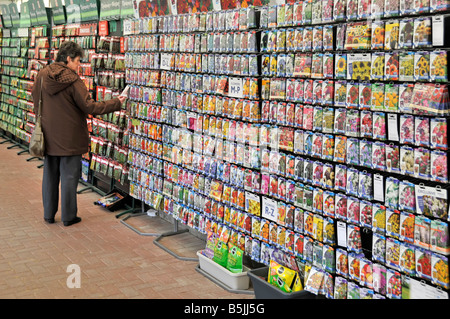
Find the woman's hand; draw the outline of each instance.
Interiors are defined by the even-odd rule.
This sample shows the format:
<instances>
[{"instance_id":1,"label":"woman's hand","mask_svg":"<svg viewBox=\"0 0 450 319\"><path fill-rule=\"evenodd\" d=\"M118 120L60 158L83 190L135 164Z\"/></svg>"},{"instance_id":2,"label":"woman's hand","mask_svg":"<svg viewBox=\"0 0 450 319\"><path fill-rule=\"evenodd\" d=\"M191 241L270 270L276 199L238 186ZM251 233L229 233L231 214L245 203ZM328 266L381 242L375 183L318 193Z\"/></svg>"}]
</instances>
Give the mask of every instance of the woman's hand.
<instances>
[{"instance_id":1,"label":"woman's hand","mask_svg":"<svg viewBox=\"0 0 450 319\"><path fill-rule=\"evenodd\" d=\"M120 99L121 104L123 104L127 98L126 97L121 95L122 96L118 96L119 101Z\"/></svg>"}]
</instances>

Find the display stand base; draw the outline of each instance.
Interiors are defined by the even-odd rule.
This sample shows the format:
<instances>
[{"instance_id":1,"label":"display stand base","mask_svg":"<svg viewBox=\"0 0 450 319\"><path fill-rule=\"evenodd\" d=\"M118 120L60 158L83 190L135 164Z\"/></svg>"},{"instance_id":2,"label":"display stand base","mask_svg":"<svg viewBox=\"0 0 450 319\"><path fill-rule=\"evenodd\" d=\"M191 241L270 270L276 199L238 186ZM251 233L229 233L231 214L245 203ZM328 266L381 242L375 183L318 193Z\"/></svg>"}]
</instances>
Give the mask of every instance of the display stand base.
<instances>
[{"instance_id":1,"label":"display stand base","mask_svg":"<svg viewBox=\"0 0 450 319\"><path fill-rule=\"evenodd\" d=\"M254 295L254 291L250 289L248 290L241 290L233 289L229 287L206 272L200 268L200 265L197 265L195 269L198 272L207 278L212 281L217 285L229 292L239 294L243 294Z\"/></svg>"},{"instance_id":2,"label":"display stand base","mask_svg":"<svg viewBox=\"0 0 450 319\"><path fill-rule=\"evenodd\" d=\"M148 233L142 232L136 228L129 224L125 222L128 219L134 217L145 215L148 215L145 213L132 213L119 221L121 222L121 223L135 232L142 236L152 236L156 237L161 235L157 233ZM122 215L127 212L124 212L119 215ZM128 213L130 212L129 210Z\"/></svg>"},{"instance_id":3,"label":"display stand base","mask_svg":"<svg viewBox=\"0 0 450 319\"><path fill-rule=\"evenodd\" d=\"M182 234L186 232L189 232L189 229L178 230L177 224L175 220L175 230L172 232L163 233L154 240L154 244L156 245L176 258L180 260L187 261L198 261L198 258L181 256L177 254L165 246L160 243L160 240L166 237L174 236L177 235Z\"/></svg>"}]
</instances>

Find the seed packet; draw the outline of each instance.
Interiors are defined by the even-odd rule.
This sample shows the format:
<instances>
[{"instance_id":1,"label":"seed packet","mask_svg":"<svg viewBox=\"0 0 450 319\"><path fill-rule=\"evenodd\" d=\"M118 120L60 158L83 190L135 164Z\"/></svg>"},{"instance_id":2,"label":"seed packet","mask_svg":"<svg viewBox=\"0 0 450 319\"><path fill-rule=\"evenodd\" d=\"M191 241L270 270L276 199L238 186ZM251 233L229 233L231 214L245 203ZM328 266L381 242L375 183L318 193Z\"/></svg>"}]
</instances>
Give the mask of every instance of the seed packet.
<instances>
[{"instance_id":1,"label":"seed packet","mask_svg":"<svg viewBox=\"0 0 450 319\"><path fill-rule=\"evenodd\" d=\"M348 254L347 250L339 248L337 248L336 251L336 272L339 276L348 277ZM339 278L343 279L341 278L343 277L337 277L336 276L336 280Z\"/></svg>"},{"instance_id":2,"label":"seed packet","mask_svg":"<svg viewBox=\"0 0 450 319\"><path fill-rule=\"evenodd\" d=\"M276 39L277 39L276 46L276 51L278 52L282 52L286 50L286 30L284 29L278 29Z\"/></svg>"},{"instance_id":3,"label":"seed packet","mask_svg":"<svg viewBox=\"0 0 450 319\"><path fill-rule=\"evenodd\" d=\"M417 177L428 179L431 177L430 157L431 157L430 150L425 148L418 148L414 149L414 176Z\"/></svg>"},{"instance_id":4,"label":"seed packet","mask_svg":"<svg viewBox=\"0 0 450 319\"><path fill-rule=\"evenodd\" d=\"M373 138L381 140L386 140L386 114L383 112L374 112L373 115Z\"/></svg>"},{"instance_id":5,"label":"seed packet","mask_svg":"<svg viewBox=\"0 0 450 319\"><path fill-rule=\"evenodd\" d=\"M434 148L445 150L448 148L447 141L447 124L445 119L443 118L431 118L430 121L430 136L431 138L430 145Z\"/></svg>"},{"instance_id":6,"label":"seed packet","mask_svg":"<svg viewBox=\"0 0 450 319\"><path fill-rule=\"evenodd\" d=\"M414 149L410 147L406 146L402 146L400 149L400 169L402 174L413 176L414 174Z\"/></svg>"},{"instance_id":7,"label":"seed packet","mask_svg":"<svg viewBox=\"0 0 450 319\"><path fill-rule=\"evenodd\" d=\"M334 129L334 108L330 107L327 107L323 109L322 118L322 132L325 133L333 133Z\"/></svg>"},{"instance_id":8,"label":"seed packet","mask_svg":"<svg viewBox=\"0 0 450 319\"><path fill-rule=\"evenodd\" d=\"M397 112L399 111L398 107L399 95L399 86L398 84L388 83L385 87L385 110L389 112Z\"/></svg>"},{"instance_id":9,"label":"seed packet","mask_svg":"<svg viewBox=\"0 0 450 319\"><path fill-rule=\"evenodd\" d=\"M372 141L362 140L360 142L359 161L359 165L367 167L371 167L372 165L372 157L371 159L372 153Z\"/></svg>"},{"instance_id":10,"label":"seed packet","mask_svg":"<svg viewBox=\"0 0 450 319\"><path fill-rule=\"evenodd\" d=\"M316 213L322 214L323 196L323 191L320 187L315 187L313 193L313 211ZM322 232L323 222L324 221L322 221L320 229L320 233L318 233L317 228L318 227L314 227L314 224L316 224L316 222L314 222L313 227L314 239L322 241L322 238L316 238L319 236L323 236Z\"/></svg>"},{"instance_id":11,"label":"seed packet","mask_svg":"<svg viewBox=\"0 0 450 319\"><path fill-rule=\"evenodd\" d=\"M348 50L369 49L371 45L371 26L366 22L354 22L356 23L351 23L347 25L346 32L346 41L344 47L344 49ZM359 0L362 1L367 1L365 0Z\"/></svg>"},{"instance_id":12,"label":"seed packet","mask_svg":"<svg viewBox=\"0 0 450 319\"><path fill-rule=\"evenodd\" d=\"M327 79L332 79L334 74L334 55L331 53L325 53L324 55L323 53L322 59L323 63L322 70L323 77Z\"/></svg>"},{"instance_id":13,"label":"seed packet","mask_svg":"<svg viewBox=\"0 0 450 319\"><path fill-rule=\"evenodd\" d=\"M443 0L430 0L430 12L436 12L443 11L449 8L450 8L450 3L447 2L449 1Z\"/></svg>"},{"instance_id":14,"label":"seed packet","mask_svg":"<svg viewBox=\"0 0 450 319\"><path fill-rule=\"evenodd\" d=\"M414 19L403 19L399 21L399 35L398 48L401 49L409 48L413 47L414 22ZM410 0L403 0L406 1L412 1Z\"/></svg>"},{"instance_id":15,"label":"seed packet","mask_svg":"<svg viewBox=\"0 0 450 319\"><path fill-rule=\"evenodd\" d=\"M384 264L385 262L385 255L386 251L385 247L386 241L386 237L383 235L379 233L374 232L373 234L372 247L372 259L379 262ZM374 277L374 284L376 282Z\"/></svg>"},{"instance_id":16,"label":"seed packet","mask_svg":"<svg viewBox=\"0 0 450 319\"><path fill-rule=\"evenodd\" d=\"M438 187L434 187L421 185L416 185L415 189L416 201L416 213L427 216L436 218L447 219L448 217L447 205L446 201L447 197L447 193L446 189L442 189Z\"/></svg>"},{"instance_id":17,"label":"seed packet","mask_svg":"<svg viewBox=\"0 0 450 319\"><path fill-rule=\"evenodd\" d=\"M322 105L328 105L330 106L334 105L334 81L332 80L326 80L322 82Z\"/></svg>"},{"instance_id":18,"label":"seed packet","mask_svg":"<svg viewBox=\"0 0 450 319\"><path fill-rule=\"evenodd\" d=\"M336 205L335 208L335 217L342 220L346 221L347 219L347 196L343 194L339 193L336 193L335 198Z\"/></svg>"},{"instance_id":19,"label":"seed packet","mask_svg":"<svg viewBox=\"0 0 450 319\"><path fill-rule=\"evenodd\" d=\"M360 110L370 110L371 106L372 93L371 84L372 83L364 82L360 82L359 85L359 101L358 105Z\"/></svg>"},{"instance_id":20,"label":"seed packet","mask_svg":"<svg viewBox=\"0 0 450 319\"><path fill-rule=\"evenodd\" d=\"M360 127L360 136L363 137L372 137L373 126L372 117L372 112L368 111L362 111L361 113L360 122L361 120Z\"/></svg>"},{"instance_id":21,"label":"seed packet","mask_svg":"<svg viewBox=\"0 0 450 319\"><path fill-rule=\"evenodd\" d=\"M400 52L399 55L399 77L398 79L402 81L413 81L414 79L414 52L408 51L404 52Z\"/></svg>"},{"instance_id":22,"label":"seed packet","mask_svg":"<svg viewBox=\"0 0 450 319\"><path fill-rule=\"evenodd\" d=\"M347 169L347 176L346 189L346 193L351 196L356 196L358 195L359 185L359 171L351 167Z\"/></svg>"},{"instance_id":23,"label":"seed packet","mask_svg":"<svg viewBox=\"0 0 450 319\"><path fill-rule=\"evenodd\" d=\"M385 88L384 90L385 84L383 83L372 83L372 93L371 110L374 111L380 110L384 110Z\"/></svg>"},{"instance_id":24,"label":"seed packet","mask_svg":"<svg viewBox=\"0 0 450 319\"><path fill-rule=\"evenodd\" d=\"M333 159L334 153L334 135L323 135L322 148L322 159L331 160Z\"/></svg>"},{"instance_id":25,"label":"seed packet","mask_svg":"<svg viewBox=\"0 0 450 319\"><path fill-rule=\"evenodd\" d=\"M344 50L345 42L346 28L347 24L343 23L342 24L338 24L336 27L336 50Z\"/></svg>"},{"instance_id":26,"label":"seed packet","mask_svg":"<svg viewBox=\"0 0 450 319\"><path fill-rule=\"evenodd\" d=\"M335 58L335 72L334 70L335 75L335 79L346 79L347 73L347 54L342 54L336 53Z\"/></svg>"},{"instance_id":27,"label":"seed packet","mask_svg":"<svg viewBox=\"0 0 450 319\"><path fill-rule=\"evenodd\" d=\"M399 180L393 177L389 177L386 179L385 200L385 205L390 208L393 209L397 209L398 207L399 193Z\"/></svg>"},{"instance_id":28,"label":"seed packet","mask_svg":"<svg viewBox=\"0 0 450 319\"><path fill-rule=\"evenodd\" d=\"M385 34L384 49L387 50L394 50L398 49L399 31L399 20L390 20L386 22L385 27ZM386 0L389 1L395 1L393 0Z\"/></svg>"},{"instance_id":29,"label":"seed packet","mask_svg":"<svg viewBox=\"0 0 450 319\"><path fill-rule=\"evenodd\" d=\"M356 225L359 225L359 209L360 203L359 199L355 198L356 197L349 196L347 199L347 222L352 223Z\"/></svg>"},{"instance_id":30,"label":"seed packet","mask_svg":"<svg viewBox=\"0 0 450 319\"><path fill-rule=\"evenodd\" d=\"M431 46L431 18L429 17L422 17L418 18L414 18L414 28L413 47L416 48L422 48Z\"/></svg>"},{"instance_id":31,"label":"seed packet","mask_svg":"<svg viewBox=\"0 0 450 319\"><path fill-rule=\"evenodd\" d=\"M346 103L346 107L349 109L358 107L359 93L358 83L351 81L352 82L347 82L347 87L346 85L347 91L347 96Z\"/></svg>"},{"instance_id":32,"label":"seed packet","mask_svg":"<svg viewBox=\"0 0 450 319\"><path fill-rule=\"evenodd\" d=\"M450 283L448 273L449 273L448 258L449 257L445 256L439 254L433 253L431 257L431 266L432 272L431 270L432 278L431 277L432 283L433 283L447 289L450 287Z\"/></svg>"},{"instance_id":33,"label":"seed packet","mask_svg":"<svg viewBox=\"0 0 450 319\"><path fill-rule=\"evenodd\" d=\"M385 53L383 52L374 52L372 53L371 72L371 79L376 80L383 80L385 76Z\"/></svg>"},{"instance_id":34,"label":"seed packet","mask_svg":"<svg viewBox=\"0 0 450 319\"><path fill-rule=\"evenodd\" d=\"M415 123L414 120L414 116L406 114L402 114L400 117L400 143L405 144L414 144L414 127Z\"/></svg>"},{"instance_id":35,"label":"seed packet","mask_svg":"<svg viewBox=\"0 0 450 319\"><path fill-rule=\"evenodd\" d=\"M324 216L333 217L334 219L335 213L335 193L330 191L325 191L323 195L323 212ZM325 228L325 232L327 231ZM332 236L328 236L328 238L330 237Z\"/></svg>"},{"instance_id":36,"label":"seed packet","mask_svg":"<svg viewBox=\"0 0 450 319\"><path fill-rule=\"evenodd\" d=\"M340 191L344 191L346 190L347 172L347 168L345 165L339 164L337 166L336 164L335 185L335 189Z\"/></svg>"},{"instance_id":37,"label":"seed packet","mask_svg":"<svg viewBox=\"0 0 450 319\"><path fill-rule=\"evenodd\" d=\"M384 17L394 17L399 15L399 1L397 0L385 0L384 9L385 7L384 13Z\"/></svg>"},{"instance_id":38,"label":"seed packet","mask_svg":"<svg viewBox=\"0 0 450 319\"><path fill-rule=\"evenodd\" d=\"M400 181L399 186L399 201L398 206L400 210L414 211L415 209L415 191L414 184L410 182L406 181Z\"/></svg>"},{"instance_id":39,"label":"seed packet","mask_svg":"<svg viewBox=\"0 0 450 319\"><path fill-rule=\"evenodd\" d=\"M359 0L358 3L358 19L362 19L367 18L371 16L371 0Z\"/></svg>"},{"instance_id":40,"label":"seed packet","mask_svg":"<svg viewBox=\"0 0 450 319\"><path fill-rule=\"evenodd\" d=\"M323 108L320 106L316 106L314 107L313 116L313 130L316 131L320 131L322 130L323 112ZM321 85L320 86L321 88Z\"/></svg>"},{"instance_id":41,"label":"seed packet","mask_svg":"<svg viewBox=\"0 0 450 319\"><path fill-rule=\"evenodd\" d=\"M414 245L427 249L429 249L430 245L430 230L431 220L423 215L419 215L415 217L414 232Z\"/></svg>"},{"instance_id":42,"label":"seed packet","mask_svg":"<svg viewBox=\"0 0 450 319\"><path fill-rule=\"evenodd\" d=\"M400 150L398 146L393 144L388 144L390 145L386 145L386 170L389 172L400 172Z\"/></svg>"},{"instance_id":43,"label":"seed packet","mask_svg":"<svg viewBox=\"0 0 450 319\"><path fill-rule=\"evenodd\" d=\"M374 203L373 207L372 226L372 231L379 233L384 235L385 231L386 217L386 207L378 203Z\"/></svg>"},{"instance_id":44,"label":"seed packet","mask_svg":"<svg viewBox=\"0 0 450 319\"><path fill-rule=\"evenodd\" d=\"M347 54L348 61L347 74L347 79L366 81L366 80L370 80L371 66L371 55L366 53L359 53L355 54Z\"/></svg>"},{"instance_id":45,"label":"seed packet","mask_svg":"<svg viewBox=\"0 0 450 319\"><path fill-rule=\"evenodd\" d=\"M430 119L426 117L421 117L417 116L416 118L415 116L415 128L414 132L415 144L417 146L429 146L430 144Z\"/></svg>"},{"instance_id":46,"label":"seed packet","mask_svg":"<svg viewBox=\"0 0 450 319\"><path fill-rule=\"evenodd\" d=\"M385 70L386 74L385 76L385 80L398 80L399 74L399 56L398 52L390 52L385 54Z\"/></svg>"},{"instance_id":47,"label":"seed packet","mask_svg":"<svg viewBox=\"0 0 450 319\"><path fill-rule=\"evenodd\" d=\"M447 223L443 221L432 219L430 229L432 235L430 249L434 252L445 254L449 254L450 250L449 231Z\"/></svg>"},{"instance_id":48,"label":"seed packet","mask_svg":"<svg viewBox=\"0 0 450 319\"><path fill-rule=\"evenodd\" d=\"M302 46L304 51L311 51L312 49L313 31L313 27L305 27L303 30L303 37Z\"/></svg>"},{"instance_id":49,"label":"seed packet","mask_svg":"<svg viewBox=\"0 0 450 319\"><path fill-rule=\"evenodd\" d=\"M447 66L448 60L446 51L434 51L430 52L430 80L439 82L442 81L447 81L448 79Z\"/></svg>"},{"instance_id":50,"label":"seed packet","mask_svg":"<svg viewBox=\"0 0 450 319\"><path fill-rule=\"evenodd\" d=\"M312 0L305 0L304 2L303 0L302 13L302 24L311 24L312 14Z\"/></svg>"},{"instance_id":51,"label":"seed packet","mask_svg":"<svg viewBox=\"0 0 450 319\"><path fill-rule=\"evenodd\" d=\"M344 0L334 0L333 7L333 17L335 21L341 21L346 19L346 1Z\"/></svg>"},{"instance_id":52,"label":"seed packet","mask_svg":"<svg viewBox=\"0 0 450 319\"><path fill-rule=\"evenodd\" d=\"M325 25L324 27L323 25L323 42L322 44L323 50L328 51L329 51L333 50L334 44L334 35L333 26L329 25ZM327 1L331 1L333 0L329 0Z\"/></svg>"},{"instance_id":53,"label":"seed packet","mask_svg":"<svg viewBox=\"0 0 450 319\"><path fill-rule=\"evenodd\" d=\"M356 0L347 0L346 12L346 16L347 20L354 20L358 18L358 1Z\"/></svg>"},{"instance_id":54,"label":"seed packet","mask_svg":"<svg viewBox=\"0 0 450 319\"><path fill-rule=\"evenodd\" d=\"M360 111L355 109L349 109L348 111L347 109L346 120L346 136L352 136L356 137L360 135Z\"/></svg>"},{"instance_id":55,"label":"seed packet","mask_svg":"<svg viewBox=\"0 0 450 319\"><path fill-rule=\"evenodd\" d=\"M419 80L423 80L427 81L429 80L430 64L430 56L429 52L423 51L416 51L414 57L414 79L415 81Z\"/></svg>"},{"instance_id":56,"label":"seed packet","mask_svg":"<svg viewBox=\"0 0 450 319\"><path fill-rule=\"evenodd\" d=\"M407 212L401 211L400 216L400 231L399 238L400 240L405 242L412 243L414 242L414 234L415 216L414 214Z\"/></svg>"},{"instance_id":57,"label":"seed packet","mask_svg":"<svg viewBox=\"0 0 450 319\"><path fill-rule=\"evenodd\" d=\"M408 83L403 83L399 85L399 111L402 113L410 113L412 112L409 106L414 87L414 84Z\"/></svg>"},{"instance_id":58,"label":"seed packet","mask_svg":"<svg viewBox=\"0 0 450 319\"><path fill-rule=\"evenodd\" d=\"M335 88L334 92L335 92L334 96L335 106L346 106L347 92L347 82L345 81L338 81L336 82L335 83Z\"/></svg>"},{"instance_id":59,"label":"seed packet","mask_svg":"<svg viewBox=\"0 0 450 319\"><path fill-rule=\"evenodd\" d=\"M321 53L313 53L312 58L311 73L311 77L314 78L322 78L323 76L323 54Z\"/></svg>"},{"instance_id":60,"label":"seed packet","mask_svg":"<svg viewBox=\"0 0 450 319\"><path fill-rule=\"evenodd\" d=\"M334 133L339 134L344 134L345 132L346 116L347 110L344 108L339 108L335 110L334 115L335 115L334 120Z\"/></svg>"},{"instance_id":61,"label":"seed packet","mask_svg":"<svg viewBox=\"0 0 450 319\"><path fill-rule=\"evenodd\" d=\"M385 154L386 154L385 148L385 144L382 142L374 142L372 146L372 167L376 169L383 170L383 172L386 168L386 158Z\"/></svg>"}]
</instances>

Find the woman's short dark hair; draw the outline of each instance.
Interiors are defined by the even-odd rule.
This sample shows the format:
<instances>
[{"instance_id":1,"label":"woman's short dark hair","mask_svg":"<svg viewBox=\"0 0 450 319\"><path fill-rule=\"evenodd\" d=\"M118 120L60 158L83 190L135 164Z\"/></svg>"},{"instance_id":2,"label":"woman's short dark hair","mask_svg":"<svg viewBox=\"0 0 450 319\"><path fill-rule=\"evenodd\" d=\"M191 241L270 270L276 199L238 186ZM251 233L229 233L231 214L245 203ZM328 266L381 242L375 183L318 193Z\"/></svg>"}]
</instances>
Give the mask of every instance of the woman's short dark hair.
<instances>
[{"instance_id":1,"label":"woman's short dark hair","mask_svg":"<svg viewBox=\"0 0 450 319\"><path fill-rule=\"evenodd\" d=\"M77 57L83 58L84 53L82 48L76 43L72 41L66 41L61 44L61 45L57 54L56 60L54 61L59 62L63 62L67 64L67 57L71 57L72 60L76 58Z\"/></svg>"}]
</instances>

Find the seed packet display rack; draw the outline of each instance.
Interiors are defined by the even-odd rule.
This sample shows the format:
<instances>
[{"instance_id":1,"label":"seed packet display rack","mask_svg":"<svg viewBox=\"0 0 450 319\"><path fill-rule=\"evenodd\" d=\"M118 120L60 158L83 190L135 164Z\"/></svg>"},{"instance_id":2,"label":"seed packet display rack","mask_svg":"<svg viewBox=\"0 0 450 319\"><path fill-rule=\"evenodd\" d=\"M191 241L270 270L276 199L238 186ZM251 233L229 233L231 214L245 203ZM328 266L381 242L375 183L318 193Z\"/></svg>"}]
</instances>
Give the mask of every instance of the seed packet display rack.
<instances>
[{"instance_id":1,"label":"seed packet display rack","mask_svg":"<svg viewBox=\"0 0 450 319\"><path fill-rule=\"evenodd\" d=\"M446 47L433 45L434 30L440 30L436 24L429 33L430 41L412 41L412 48L391 47L392 43L383 41L379 51L372 47L372 29L369 35L364 33L364 26L355 23L367 22L364 16L338 21L319 20L319 4L315 2L300 2L291 6L263 7L256 9L261 14L258 35L258 98L261 108L257 130L245 113L229 113L217 108L218 99L230 98L230 91L220 91L205 84L205 75L229 76L227 84L234 84L235 70L212 72L213 68L206 69L186 67L176 55L197 58L203 62L203 54L217 56L218 62L231 54L229 45L221 45L232 29L211 30L218 37L218 45L202 50L202 30L185 28L170 30L159 29L159 51L161 55L161 69L169 64L169 72L161 71L162 107L161 114L163 174L159 165L156 187L149 192L132 178L131 194L161 200L160 194L164 195L163 210L194 228L228 232L253 260L266 264L273 252L298 260L301 267L312 265L308 278L319 278L317 286L306 284L307 289L330 298L355 297L398 298L410 291L411 297L418 292L414 288L419 280L425 280L427 288L436 295L448 296L448 250L447 173L431 173L431 153L444 156L441 168L447 166L446 149L431 134L447 135L446 125L438 132L435 128L448 120L445 106L447 78L419 78L423 72L418 65L417 77L397 68L399 74L395 77L395 62L389 65L388 78L376 78L372 66L372 56L384 51L391 61L393 48L399 56L407 51L432 53L437 49L446 52ZM236 143L236 137L229 129L230 121L247 123L247 132L258 131L243 139L250 161L217 157L217 141ZM407 100L399 92L409 89L413 97L418 98L423 89L437 83L444 89L433 109L424 109L423 100ZM397 17L385 15L377 23L391 24L391 19L413 18L417 30L426 17L441 18L442 12L429 12L418 14L401 12ZM172 33L175 38L193 34L193 51L166 47ZM183 95L189 102L196 93L215 97L216 103L190 104L183 102ZM406 140L407 130L402 124L412 119L417 140L411 143ZM286 30L312 38L294 46ZM297 9L302 3L300 19L287 18L286 12ZM388 98L386 103L378 104L374 92ZM209 144L214 139L216 152L207 154ZM418 169L407 167L409 153ZM273 33L281 38L280 42L268 42ZM421 130L423 118L430 123L427 131ZM161 17L163 24L181 17ZM217 132L217 117L222 119L222 132ZM430 161L430 168L420 168L425 159ZM351 72L341 73L345 65L351 65ZM347 54L344 66L338 63L343 54ZM195 86L197 77L202 77L202 87ZM372 117L372 124L368 126L364 116ZM227 169L233 169L233 179L229 178ZM203 148L198 148L200 135L203 139ZM335 60L325 65L324 57ZM223 118L229 131L223 132ZM200 44L197 51L195 45L197 36ZM220 63L212 63L212 67L220 68ZM365 88L372 92L368 100ZM215 122L215 131L211 129L211 120ZM356 69L369 66L369 71ZM343 98L334 93L343 91ZM355 105L354 92L359 94ZM187 22L194 16L186 15ZM372 152L365 154L370 145Z\"/></svg>"}]
</instances>

